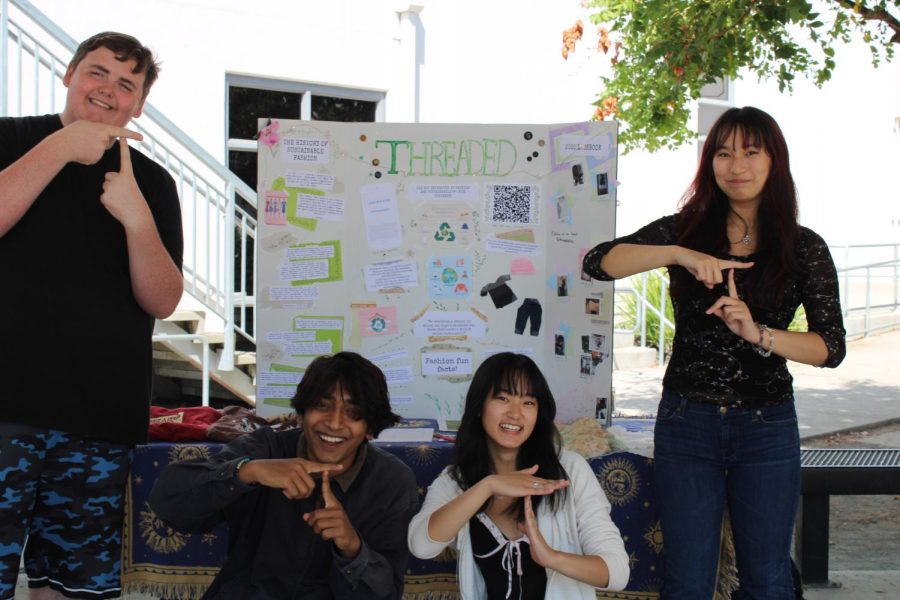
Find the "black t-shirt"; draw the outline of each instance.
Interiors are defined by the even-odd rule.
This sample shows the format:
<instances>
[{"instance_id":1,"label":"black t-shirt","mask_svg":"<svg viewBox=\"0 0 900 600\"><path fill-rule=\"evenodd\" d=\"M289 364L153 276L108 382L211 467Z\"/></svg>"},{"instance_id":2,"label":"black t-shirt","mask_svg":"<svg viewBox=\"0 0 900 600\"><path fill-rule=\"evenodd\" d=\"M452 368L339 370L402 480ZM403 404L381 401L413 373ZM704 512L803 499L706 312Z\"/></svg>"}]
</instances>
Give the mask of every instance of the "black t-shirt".
<instances>
[{"instance_id":1,"label":"black t-shirt","mask_svg":"<svg viewBox=\"0 0 900 600\"><path fill-rule=\"evenodd\" d=\"M125 231L99 200L106 172L119 171L120 151L116 144L95 165L68 164L52 180L17 224L0 238L0 394L1 420L57 429L125 444L139 443L146 440L151 379L151 337L154 319L140 308L132 294ZM183 245L180 210L174 179L162 167L132 147L131 157L135 178L151 210L163 244L180 269ZM0 119L0 169L4 169L62 126L58 114L33 117Z\"/></svg>"}]
</instances>

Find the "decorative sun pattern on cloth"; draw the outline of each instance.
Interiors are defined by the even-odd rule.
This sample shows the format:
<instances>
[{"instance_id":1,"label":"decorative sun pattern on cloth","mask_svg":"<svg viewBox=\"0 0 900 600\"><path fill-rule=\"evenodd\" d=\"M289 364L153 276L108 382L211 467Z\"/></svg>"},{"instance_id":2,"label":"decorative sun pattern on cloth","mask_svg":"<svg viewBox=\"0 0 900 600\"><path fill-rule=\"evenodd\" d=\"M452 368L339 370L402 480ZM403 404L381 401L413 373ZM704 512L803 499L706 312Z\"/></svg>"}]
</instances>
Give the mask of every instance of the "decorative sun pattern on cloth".
<instances>
[{"instance_id":1,"label":"decorative sun pattern on cloth","mask_svg":"<svg viewBox=\"0 0 900 600\"><path fill-rule=\"evenodd\" d=\"M646 529L642 537L653 550L657 554L661 554L663 547L663 537L661 529L660 522L656 520L650 527Z\"/></svg>"},{"instance_id":2,"label":"decorative sun pattern on cloth","mask_svg":"<svg viewBox=\"0 0 900 600\"><path fill-rule=\"evenodd\" d=\"M203 459L208 459L210 455L208 447L199 445L179 444L174 444L169 451L169 462Z\"/></svg>"},{"instance_id":3,"label":"decorative sun pattern on cloth","mask_svg":"<svg viewBox=\"0 0 900 600\"><path fill-rule=\"evenodd\" d=\"M405 456L413 465L420 466L429 465L433 463L440 453L436 448L423 444L419 445L405 450Z\"/></svg>"},{"instance_id":4,"label":"decorative sun pattern on cloth","mask_svg":"<svg viewBox=\"0 0 900 600\"><path fill-rule=\"evenodd\" d=\"M148 502L144 502L144 510L140 511L139 525L141 536L147 546L161 554L171 554L176 553L183 549L190 538L190 534L185 534L176 531L164 524L150 507Z\"/></svg>"},{"instance_id":5,"label":"decorative sun pattern on cloth","mask_svg":"<svg viewBox=\"0 0 900 600\"><path fill-rule=\"evenodd\" d=\"M650 578L645 581L641 588L640 592L642 596L635 596L635 598L641 597L652 598L659 598L659 591L661 590L663 581L662 578ZM647 593L647 597L642 595Z\"/></svg>"},{"instance_id":6,"label":"decorative sun pattern on cloth","mask_svg":"<svg viewBox=\"0 0 900 600\"><path fill-rule=\"evenodd\" d=\"M626 505L637 497L641 486L640 475L632 464L627 460L620 458L614 458L603 465L598 473L597 477L611 504L621 507Z\"/></svg>"}]
</instances>

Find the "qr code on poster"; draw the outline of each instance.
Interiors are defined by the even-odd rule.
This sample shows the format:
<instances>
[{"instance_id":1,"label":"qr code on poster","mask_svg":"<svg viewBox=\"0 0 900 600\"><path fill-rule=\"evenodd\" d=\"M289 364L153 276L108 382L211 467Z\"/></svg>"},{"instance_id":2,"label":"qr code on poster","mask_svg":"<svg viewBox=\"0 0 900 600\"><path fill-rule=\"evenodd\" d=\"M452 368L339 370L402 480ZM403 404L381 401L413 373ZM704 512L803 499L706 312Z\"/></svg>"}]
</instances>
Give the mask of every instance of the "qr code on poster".
<instances>
[{"instance_id":1,"label":"qr code on poster","mask_svg":"<svg viewBox=\"0 0 900 600\"><path fill-rule=\"evenodd\" d=\"M537 186L526 184L518 184L498 183L496 184L487 184L487 198L486 221L496 225L537 225L538 190Z\"/></svg>"}]
</instances>

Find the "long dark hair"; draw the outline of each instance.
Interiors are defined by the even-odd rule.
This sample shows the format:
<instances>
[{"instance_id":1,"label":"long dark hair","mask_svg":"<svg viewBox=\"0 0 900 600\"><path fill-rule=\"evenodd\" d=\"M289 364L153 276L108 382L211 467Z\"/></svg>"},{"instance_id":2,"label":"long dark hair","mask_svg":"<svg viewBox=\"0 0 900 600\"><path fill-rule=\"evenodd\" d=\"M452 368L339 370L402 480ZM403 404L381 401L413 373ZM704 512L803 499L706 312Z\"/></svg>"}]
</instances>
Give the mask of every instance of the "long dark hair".
<instances>
[{"instance_id":1,"label":"long dark hair","mask_svg":"<svg viewBox=\"0 0 900 600\"><path fill-rule=\"evenodd\" d=\"M517 457L517 470L539 465L537 476L549 479L569 479L559 460L562 443L560 434L555 425L556 404L547 382L537 365L529 357L519 354L505 352L496 354L484 360L475 373L467 393L465 406L455 445L455 456L449 472L452 477L464 491L495 472L490 457L487 436L482 424L482 411L485 401L495 394L503 392L534 397L538 402L537 419L534 429L529 437L519 449ZM548 496L535 495L531 498L535 512L543 498L547 498L553 511L558 508L560 500L566 492L565 487ZM524 500L520 499L511 506L510 512L518 517L523 515ZM489 499L482 510L491 504Z\"/></svg>"},{"instance_id":2,"label":"long dark hair","mask_svg":"<svg viewBox=\"0 0 900 600\"><path fill-rule=\"evenodd\" d=\"M769 114L755 107L729 108L714 124L703 146L698 168L692 183L682 198L678 221L677 244L712 255L720 255L729 253L726 221L731 209L727 196L716 184L713 168L713 161L717 151L728 143L734 132L740 131L745 146L754 145L764 148L771 160L769 176L762 190L758 213L758 240L754 266L744 273L744 291L747 298L756 302L769 303L779 301L789 279L798 269L795 252L799 235L798 208L795 185L790 170L788 149L781 129ZM672 269L672 296L683 294L689 285L700 285L683 269Z\"/></svg>"}]
</instances>

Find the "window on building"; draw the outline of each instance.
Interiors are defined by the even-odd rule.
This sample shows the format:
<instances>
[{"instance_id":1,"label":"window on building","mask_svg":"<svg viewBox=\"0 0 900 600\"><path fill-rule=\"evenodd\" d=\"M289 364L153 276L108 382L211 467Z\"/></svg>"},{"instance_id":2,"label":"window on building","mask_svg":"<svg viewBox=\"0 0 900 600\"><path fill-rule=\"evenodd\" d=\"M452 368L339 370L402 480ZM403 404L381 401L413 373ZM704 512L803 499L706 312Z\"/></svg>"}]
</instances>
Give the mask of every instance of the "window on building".
<instances>
[{"instance_id":1,"label":"window on building","mask_svg":"<svg viewBox=\"0 0 900 600\"><path fill-rule=\"evenodd\" d=\"M233 75L227 77L228 94L227 105L228 124L226 135L229 168L252 188L256 190L256 140L259 118L268 118L339 121L344 122L374 122L383 120L384 93L355 89Z\"/></svg>"},{"instance_id":2,"label":"window on building","mask_svg":"<svg viewBox=\"0 0 900 600\"><path fill-rule=\"evenodd\" d=\"M253 190L257 188L257 140L259 118L322 120L349 122L369 122L382 121L384 113L384 93L353 89L234 75L228 75L227 80L227 120L226 143L228 167ZM235 273L242 273L241 265L245 263L248 278L247 289L254 290L254 248L247 248L248 256L242 256L239 240L236 236L235 253ZM237 205L250 214L256 216L256 209L236 195ZM253 349L247 340L239 339L237 343L238 349Z\"/></svg>"}]
</instances>

